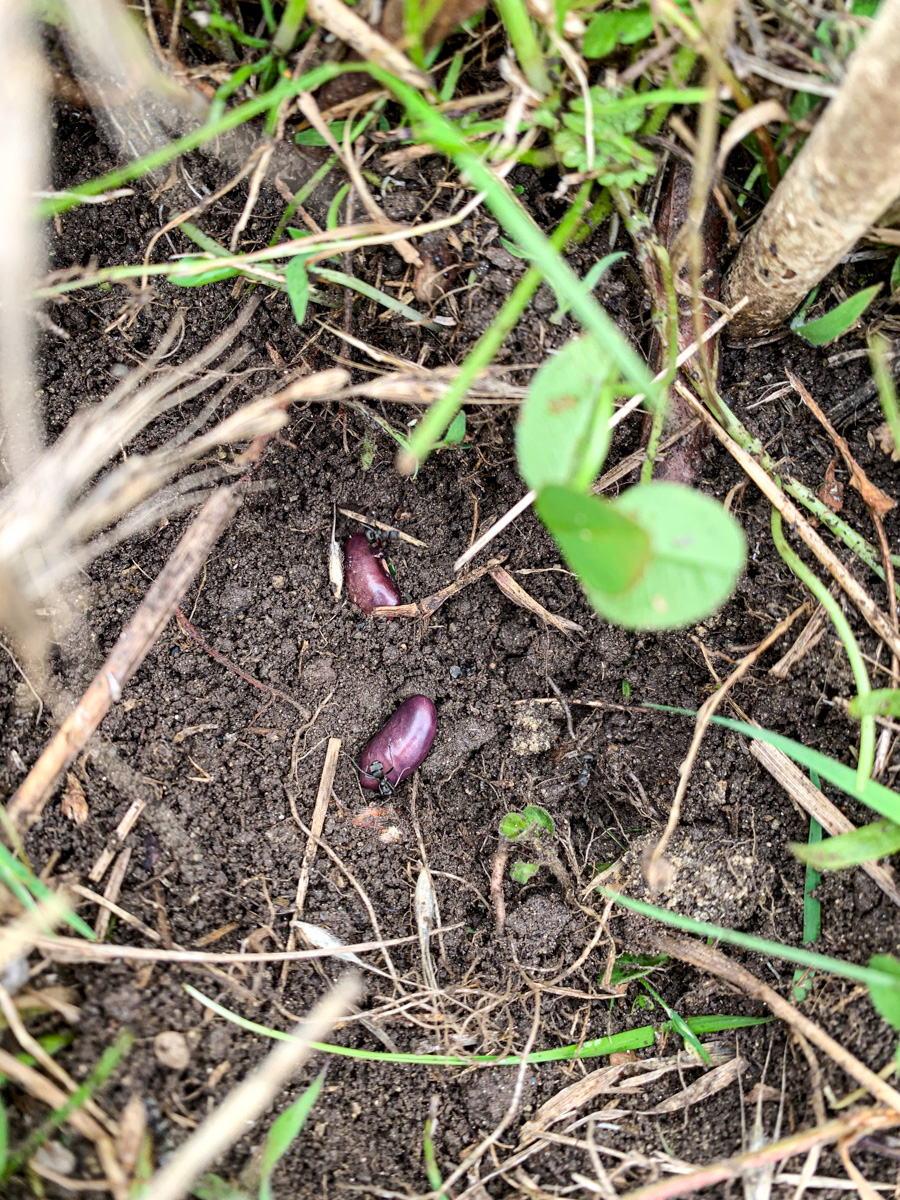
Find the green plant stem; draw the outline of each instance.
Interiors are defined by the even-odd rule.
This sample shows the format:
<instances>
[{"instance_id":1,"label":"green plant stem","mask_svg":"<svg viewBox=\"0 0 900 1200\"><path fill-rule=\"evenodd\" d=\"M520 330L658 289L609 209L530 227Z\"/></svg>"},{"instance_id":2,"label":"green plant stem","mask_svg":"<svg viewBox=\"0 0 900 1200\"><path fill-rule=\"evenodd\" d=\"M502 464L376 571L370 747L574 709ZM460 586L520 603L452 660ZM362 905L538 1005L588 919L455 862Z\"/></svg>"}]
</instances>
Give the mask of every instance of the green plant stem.
<instances>
[{"instance_id":1,"label":"green plant stem","mask_svg":"<svg viewBox=\"0 0 900 1200\"><path fill-rule=\"evenodd\" d=\"M287 0L277 29L272 41L271 47L273 55L282 58L289 54L293 47L301 24L304 18L306 10L306 0Z\"/></svg>"},{"instance_id":2,"label":"green plant stem","mask_svg":"<svg viewBox=\"0 0 900 1200\"><path fill-rule=\"evenodd\" d=\"M543 279L543 273L533 265L527 270L503 304L493 321L484 332L461 365L457 375L443 395L432 404L410 438L408 454L411 462L400 464L405 471L417 468L440 440L462 405L469 390L480 372L491 364L506 338L515 326ZM561 251L577 230L591 183L583 183L573 203L549 239L555 251Z\"/></svg>"},{"instance_id":3,"label":"green plant stem","mask_svg":"<svg viewBox=\"0 0 900 1200\"><path fill-rule=\"evenodd\" d=\"M859 696L867 695L871 689L864 661L856 639L839 603L824 584L802 560L790 546L785 537L780 513L773 507L771 519L772 537L778 552L788 567L808 588L827 612L846 651ZM861 792L871 775L875 753L875 721L873 716L862 716L860 720L860 740L857 776L857 790Z\"/></svg>"},{"instance_id":4,"label":"green plant stem","mask_svg":"<svg viewBox=\"0 0 900 1200\"><path fill-rule=\"evenodd\" d=\"M122 1030L114 1043L106 1048L98 1061L87 1077L75 1091L37 1127L15 1154L10 1156L0 1175L0 1180L5 1180L17 1173L54 1131L66 1122L71 1114L81 1108L106 1081L129 1052L134 1042L134 1037L128 1030Z\"/></svg>"},{"instance_id":5,"label":"green plant stem","mask_svg":"<svg viewBox=\"0 0 900 1200\"><path fill-rule=\"evenodd\" d=\"M878 391L882 411L889 429L896 453L900 457L900 412L894 379L888 367L887 358L888 345L882 336L873 336L869 342L870 360Z\"/></svg>"},{"instance_id":6,"label":"green plant stem","mask_svg":"<svg viewBox=\"0 0 900 1200\"><path fill-rule=\"evenodd\" d=\"M531 86L542 95L547 95L552 88L545 67L544 56L530 17L522 0L496 0L496 6L521 68Z\"/></svg>"},{"instance_id":7,"label":"green plant stem","mask_svg":"<svg viewBox=\"0 0 900 1200\"><path fill-rule=\"evenodd\" d=\"M434 1191L440 1189L443 1183L443 1177L437 1162L436 1150L434 1142L434 1134L437 1122L437 1115L430 1114L425 1123L423 1134L423 1159L429 1187Z\"/></svg>"},{"instance_id":8,"label":"green plant stem","mask_svg":"<svg viewBox=\"0 0 900 1200\"><path fill-rule=\"evenodd\" d=\"M466 1057L452 1055L375 1051L324 1043L308 1043L312 1048L321 1052L368 1061L436 1066L469 1067L475 1064L498 1066L520 1066L524 1060L529 1064L572 1060L605 1056L615 1052L645 1048L653 1045L656 1034L671 1030L671 1022L666 1022L657 1028L650 1025L565 1046L533 1052L526 1056L473 1055ZM280 1041L294 1041L293 1034L254 1022L235 1013L202 993L191 985L183 984L184 990L194 999L213 1012L249 1032ZM770 1018L713 1015L689 1018L684 1023L695 1033L699 1035L769 1023ZM879 981L890 977L871 969L870 974Z\"/></svg>"},{"instance_id":9,"label":"green plant stem","mask_svg":"<svg viewBox=\"0 0 900 1200\"><path fill-rule=\"evenodd\" d=\"M880 551L830 509L805 485L791 476L783 477L778 473L774 461L765 451L761 444L743 425L719 394L712 394L704 398L706 405L720 423L739 445L756 459L764 469L782 489L810 512L883 581L884 577ZM891 555L891 561L896 566L900 566L900 556ZM895 588L900 598L900 582Z\"/></svg>"},{"instance_id":10,"label":"green plant stem","mask_svg":"<svg viewBox=\"0 0 900 1200\"><path fill-rule=\"evenodd\" d=\"M41 201L36 210L39 217L49 217L66 211L77 204L81 197L98 195L116 188L160 167L276 107L285 100L305 91L312 91L348 69L343 64L327 63L308 72L296 80L282 80L268 92L245 102L214 120L208 121L189 133L132 162L69 190L65 195Z\"/></svg>"},{"instance_id":11,"label":"green plant stem","mask_svg":"<svg viewBox=\"0 0 900 1200\"><path fill-rule=\"evenodd\" d=\"M262 74L272 62L272 56L267 54L257 61L244 64L237 68L227 81L220 86L216 91L207 114L207 121L219 120L225 110L225 103L240 87L256 74Z\"/></svg>"}]
</instances>

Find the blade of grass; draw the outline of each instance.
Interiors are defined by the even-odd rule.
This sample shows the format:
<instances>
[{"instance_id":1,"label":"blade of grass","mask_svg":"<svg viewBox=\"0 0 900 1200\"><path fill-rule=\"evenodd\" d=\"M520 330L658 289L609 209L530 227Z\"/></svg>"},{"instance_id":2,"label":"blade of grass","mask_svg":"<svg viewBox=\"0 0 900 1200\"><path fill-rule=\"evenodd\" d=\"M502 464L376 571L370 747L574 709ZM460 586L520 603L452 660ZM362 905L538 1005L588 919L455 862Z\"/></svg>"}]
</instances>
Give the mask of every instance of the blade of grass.
<instances>
[{"instance_id":1,"label":"blade of grass","mask_svg":"<svg viewBox=\"0 0 900 1200\"><path fill-rule=\"evenodd\" d=\"M840 960L815 952L796 948L685 916L645 902L625 896L603 886L596 888L600 893L625 908L663 924L707 938L722 941L760 954L857 981L868 987L875 986L900 990L900 978L892 974Z\"/></svg>"},{"instance_id":2,"label":"blade of grass","mask_svg":"<svg viewBox=\"0 0 900 1200\"><path fill-rule=\"evenodd\" d=\"M856 789L856 773L850 768L821 753L774 732L729 718L713 716L712 723L774 746L807 770L816 772L823 778L895 823L900 825L900 795L870 778L861 792ZM692 717L697 716L693 710L645 702L644 708Z\"/></svg>"},{"instance_id":3,"label":"blade of grass","mask_svg":"<svg viewBox=\"0 0 900 1200\"><path fill-rule=\"evenodd\" d=\"M410 437L408 455L397 462L400 470L409 475L420 465L441 438L463 404L466 395L480 372L488 367L521 316L543 279L542 271L534 265L527 270L461 365L457 375L442 397L432 404ZM578 227L591 184L585 182L579 191L572 205L549 239L554 250L561 252Z\"/></svg>"},{"instance_id":4,"label":"blade of grass","mask_svg":"<svg viewBox=\"0 0 900 1200\"><path fill-rule=\"evenodd\" d=\"M259 1200L272 1200L271 1177L277 1164L303 1129L307 1119L318 1098L325 1076L324 1068L304 1092L276 1118L271 1127L264 1146L261 1165L261 1178L259 1190Z\"/></svg>"},{"instance_id":5,"label":"blade of grass","mask_svg":"<svg viewBox=\"0 0 900 1200\"><path fill-rule=\"evenodd\" d=\"M0 844L0 882L4 883L24 907L34 910L36 906L35 901L44 901L55 895L51 889L40 880L9 851L6 846ZM61 918L76 932L89 941L97 941L94 932L76 913L66 909Z\"/></svg>"},{"instance_id":6,"label":"blade of grass","mask_svg":"<svg viewBox=\"0 0 900 1200\"><path fill-rule=\"evenodd\" d=\"M706 397L707 406L733 439L748 453L754 456L765 471L782 487L784 491L820 520L851 552L857 556L884 582L880 551L853 529L826 505L804 484L790 476L782 477L778 471L774 460L768 455L760 442L746 429L721 396L714 394ZM894 565L900 567L900 556L891 555ZM900 597L900 582L895 586Z\"/></svg>"},{"instance_id":7,"label":"blade of grass","mask_svg":"<svg viewBox=\"0 0 900 1200\"><path fill-rule=\"evenodd\" d=\"M112 1045L106 1047L97 1063L79 1087L37 1127L15 1153L9 1156L6 1165L0 1175L0 1181L7 1179L22 1169L38 1148L47 1141L51 1134L68 1120L71 1114L81 1108L111 1076L125 1056L129 1053L135 1039L129 1031L122 1030Z\"/></svg>"},{"instance_id":8,"label":"blade of grass","mask_svg":"<svg viewBox=\"0 0 900 1200\"><path fill-rule=\"evenodd\" d=\"M526 78L531 86L542 95L548 94L551 88L544 61L544 56L530 17L523 0L496 0L496 6L519 63Z\"/></svg>"},{"instance_id":9,"label":"blade of grass","mask_svg":"<svg viewBox=\"0 0 900 1200\"><path fill-rule=\"evenodd\" d=\"M97 195L143 176L196 149L219 136L267 112L301 92L314 90L349 68L338 63L326 63L295 79L282 80L266 93L247 101L213 120L209 120L187 134L132 162L69 190L64 195L42 201L36 208L38 217L47 217L62 213L77 204L81 197Z\"/></svg>"},{"instance_id":10,"label":"blade of grass","mask_svg":"<svg viewBox=\"0 0 900 1200\"><path fill-rule=\"evenodd\" d=\"M559 294L571 297L573 311L588 332L594 334L609 357L622 373L627 388L646 393L651 401L657 397L658 390L646 365L593 296L583 292L578 277L521 205L507 183L498 177L466 141L461 131L411 87L378 67L370 64L365 68L384 86L390 88L406 109L414 128L416 139L431 143L452 159L457 168L477 190L485 194L487 204L512 239L543 273L544 277Z\"/></svg>"},{"instance_id":11,"label":"blade of grass","mask_svg":"<svg viewBox=\"0 0 900 1200\"><path fill-rule=\"evenodd\" d=\"M825 585L791 548L784 534L781 514L773 508L771 514L771 527L773 540L779 554L787 566L813 594L828 614L844 647L859 695L865 697L871 690L868 675L862 655L849 623L838 601ZM860 738L856 793L862 790L873 769L875 752L875 721L872 715L860 717Z\"/></svg>"},{"instance_id":12,"label":"blade of grass","mask_svg":"<svg viewBox=\"0 0 900 1200\"><path fill-rule=\"evenodd\" d=\"M279 57L284 57L292 50L301 24L304 18L306 10L306 0L287 0L283 11L282 16L271 45L273 54Z\"/></svg>"},{"instance_id":13,"label":"blade of grass","mask_svg":"<svg viewBox=\"0 0 900 1200\"><path fill-rule=\"evenodd\" d=\"M821 929L821 902L815 897L814 893L821 879L821 873L807 862L804 885L803 932L803 944L810 944L818 940ZM793 992L795 1003L802 1003L809 994L814 973L798 967L795 971ZM823 828L815 818L811 818L808 836L808 846L813 847L822 843ZM813 771L811 776L814 786L821 787L818 777Z\"/></svg>"},{"instance_id":14,"label":"blade of grass","mask_svg":"<svg viewBox=\"0 0 900 1200\"><path fill-rule=\"evenodd\" d=\"M671 1022L666 1022L657 1029L651 1025L566 1046L532 1053L527 1056L528 1064L590 1058L652 1046L657 1033L671 1028ZM418 1054L363 1050L326 1043L311 1043L314 1049L324 1053L370 1061L441 1066L470 1066L477 1063L499 1066L520 1066L523 1058L518 1055L505 1056L475 1055L467 1057L435 1054ZM193 998L212 1011L249 1032L276 1040L287 1041L294 1039L292 1034L259 1024L242 1017L206 996L191 985L183 984L184 990ZM694 1033L702 1034L766 1023L768 1018L713 1016L687 1019L685 1023Z\"/></svg>"}]
</instances>

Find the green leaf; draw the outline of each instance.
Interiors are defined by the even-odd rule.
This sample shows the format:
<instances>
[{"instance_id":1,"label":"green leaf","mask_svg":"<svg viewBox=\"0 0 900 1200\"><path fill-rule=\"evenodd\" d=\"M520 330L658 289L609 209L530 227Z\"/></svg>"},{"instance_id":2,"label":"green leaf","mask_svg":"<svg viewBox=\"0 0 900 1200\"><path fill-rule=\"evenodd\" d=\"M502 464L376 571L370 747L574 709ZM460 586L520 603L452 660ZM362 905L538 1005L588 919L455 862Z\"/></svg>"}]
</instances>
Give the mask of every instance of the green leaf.
<instances>
[{"instance_id":1,"label":"green leaf","mask_svg":"<svg viewBox=\"0 0 900 1200\"><path fill-rule=\"evenodd\" d=\"M466 427L466 420L464 411L459 411L452 421L445 434L443 440L444 444L449 445L456 445L461 443L465 437Z\"/></svg>"},{"instance_id":2,"label":"green leaf","mask_svg":"<svg viewBox=\"0 0 900 1200\"><path fill-rule=\"evenodd\" d=\"M519 837L528 829L529 823L523 814L516 812L509 812L501 820L499 824L499 835L509 841L513 841Z\"/></svg>"},{"instance_id":3,"label":"green leaf","mask_svg":"<svg viewBox=\"0 0 900 1200\"><path fill-rule=\"evenodd\" d=\"M686 1045L690 1047L706 1063L710 1062L709 1054L701 1044L697 1035L687 1022L673 1009L665 1001L661 996L644 978L641 984L646 990L660 1005L666 1013L671 1023L673 1030L682 1037Z\"/></svg>"},{"instance_id":4,"label":"green leaf","mask_svg":"<svg viewBox=\"0 0 900 1200\"><path fill-rule=\"evenodd\" d=\"M822 346L838 338L847 332L860 317L881 289L881 284L876 284L853 295L823 316L810 321L791 326L792 330L811 344L817 346Z\"/></svg>"},{"instance_id":5,"label":"green leaf","mask_svg":"<svg viewBox=\"0 0 900 1200\"><path fill-rule=\"evenodd\" d=\"M528 805L523 809L522 814L530 826L536 826L538 830L542 829L552 836L555 834L555 826L552 817L546 809L536 805Z\"/></svg>"},{"instance_id":6,"label":"green leaf","mask_svg":"<svg viewBox=\"0 0 900 1200\"><path fill-rule=\"evenodd\" d=\"M890 277L890 288L893 295L900 290L900 255L898 255L892 267Z\"/></svg>"},{"instance_id":7,"label":"green leaf","mask_svg":"<svg viewBox=\"0 0 900 1200\"><path fill-rule=\"evenodd\" d=\"M260 1200L272 1200L271 1175L278 1162L300 1133L319 1095L325 1076L324 1068L309 1087L287 1108L276 1118L271 1127L263 1150L261 1162L261 1179L259 1193Z\"/></svg>"},{"instance_id":8,"label":"green leaf","mask_svg":"<svg viewBox=\"0 0 900 1200\"><path fill-rule=\"evenodd\" d=\"M900 716L900 690L894 689L876 689L864 695L855 697L848 703L848 713L857 719L867 715L887 717L893 717Z\"/></svg>"},{"instance_id":9,"label":"green leaf","mask_svg":"<svg viewBox=\"0 0 900 1200\"><path fill-rule=\"evenodd\" d=\"M528 255L523 250L510 240L501 236L499 240L504 248L513 256L520 259L527 259Z\"/></svg>"},{"instance_id":10,"label":"green leaf","mask_svg":"<svg viewBox=\"0 0 900 1200\"><path fill-rule=\"evenodd\" d=\"M550 486L539 492L535 504L538 515L553 536L568 564L575 571L586 590L592 588L611 594L631 588L639 578L649 562L651 552L650 539L642 527L611 504L593 496L562 487Z\"/></svg>"},{"instance_id":11,"label":"green leaf","mask_svg":"<svg viewBox=\"0 0 900 1200\"><path fill-rule=\"evenodd\" d=\"M8 1148L9 1144L8 1131L8 1122L5 1107L0 1099L0 1174L4 1169L8 1159Z\"/></svg>"},{"instance_id":12,"label":"green leaf","mask_svg":"<svg viewBox=\"0 0 900 1200\"><path fill-rule=\"evenodd\" d=\"M285 270L285 278L287 290L294 316L298 326L302 325L306 313L309 296L309 281L305 263L303 256L298 255L290 260Z\"/></svg>"},{"instance_id":13,"label":"green leaf","mask_svg":"<svg viewBox=\"0 0 900 1200\"><path fill-rule=\"evenodd\" d=\"M591 59L607 57L618 43L631 44L649 37L653 30L653 20L648 8L642 5L637 8L629 10L606 10L594 15L584 35L582 46L584 57Z\"/></svg>"},{"instance_id":14,"label":"green leaf","mask_svg":"<svg viewBox=\"0 0 900 1200\"><path fill-rule=\"evenodd\" d=\"M600 345L593 337L585 336L570 341L541 367L533 379L518 423L516 441L520 472L531 489L538 490L552 484L587 487L597 474L607 453L611 435L609 421L613 411L613 373Z\"/></svg>"},{"instance_id":15,"label":"green leaf","mask_svg":"<svg viewBox=\"0 0 900 1200\"><path fill-rule=\"evenodd\" d=\"M527 883L539 869L539 865L519 860L517 860L510 869L511 878L516 882L523 885Z\"/></svg>"},{"instance_id":16,"label":"green leaf","mask_svg":"<svg viewBox=\"0 0 900 1200\"><path fill-rule=\"evenodd\" d=\"M844 834L829 838L817 844L791 844L791 850L797 858L820 871L837 870L886 857L900 850L900 826L889 820L881 820Z\"/></svg>"},{"instance_id":17,"label":"green leaf","mask_svg":"<svg viewBox=\"0 0 900 1200\"><path fill-rule=\"evenodd\" d=\"M310 127L295 134L295 143L299 145L308 146L323 147L329 144L321 133ZM343 142L346 121L341 120L332 123L329 128L335 140L339 143Z\"/></svg>"},{"instance_id":18,"label":"green leaf","mask_svg":"<svg viewBox=\"0 0 900 1200\"><path fill-rule=\"evenodd\" d=\"M716 610L730 595L747 558L744 537L737 520L712 498L688 487L673 483L655 482L628 490L615 503L614 512L633 521L644 531L649 543L649 560L634 583L618 589L601 588L594 581L581 577L590 601L603 617L626 628L652 630L667 629L691 625Z\"/></svg>"},{"instance_id":19,"label":"green leaf","mask_svg":"<svg viewBox=\"0 0 900 1200\"><path fill-rule=\"evenodd\" d=\"M897 982L895 987L872 983L869 987L870 998L879 1013L895 1030L900 1030L900 962L891 955L875 955L869 959L869 967L896 977Z\"/></svg>"},{"instance_id":20,"label":"green leaf","mask_svg":"<svg viewBox=\"0 0 900 1200\"><path fill-rule=\"evenodd\" d=\"M176 273L169 276L169 281L177 286L184 287L196 287L210 284L234 277L240 274L238 269L231 267L213 267L207 271L195 274L183 275ZM180 261L179 266L185 268L191 267L208 260L193 257L188 257Z\"/></svg>"}]
</instances>

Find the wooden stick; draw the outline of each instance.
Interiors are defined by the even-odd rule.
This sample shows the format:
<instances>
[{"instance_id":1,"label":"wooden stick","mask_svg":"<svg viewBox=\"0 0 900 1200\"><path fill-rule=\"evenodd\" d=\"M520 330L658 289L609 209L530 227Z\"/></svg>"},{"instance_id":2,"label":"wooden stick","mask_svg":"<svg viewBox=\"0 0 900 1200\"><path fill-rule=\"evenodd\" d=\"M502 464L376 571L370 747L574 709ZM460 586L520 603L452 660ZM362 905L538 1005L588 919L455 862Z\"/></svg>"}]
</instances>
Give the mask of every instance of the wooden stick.
<instances>
[{"instance_id":1,"label":"wooden stick","mask_svg":"<svg viewBox=\"0 0 900 1200\"><path fill-rule=\"evenodd\" d=\"M103 894L103 899L114 906L118 900L132 852L132 846L126 846L120 852L114 864L108 881ZM109 928L112 913L109 907L101 906L95 922L94 931L99 941L104 941Z\"/></svg>"},{"instance_id":2,"label":"wooden stick","mask_svg":"<svg viewBox=\"0 0 900 1200\"><path fill-rule=\"evenodd\" d=\"M895 1114L900 1115L900 1093L848 1051L790 1003L749 971L735 963L722 953L698 941L678 938L658 932L652 939L658 949L694 966L701 971L721 978L763 1003L781 1020L820 1049L878 1100Z\"/></svg>"},{"instance_id":3,"label":"wooden stick","mask_svg":"<svg viewBox=\"0 0 900 1200\"><path fill-rule=\"evenodd\" d=\"M309 837L298 877L294 921L301 918L309 883L311 866L316 854L319 839L323 831L325 818L342 743L341 738L331 737L328 741L325 760L323 767L310 825L311 836Z\"/></svg>"},{"instance_id":4,"label":"wooden stick","mask_svg":"<svg viewBox=\"0 0 900 1200\"><path fill-rule=\"evenodd\" d=\"M203 506L183 536L74 710L66 719L49 743L8 805L6 813L17 829L26 829L38 820L62 773L71 765L105 717L112 703L121 698L122 689L144 660L218 538L237 510L241 502L237 487L219 488Z\"/></svg>"},{"instance_id":5,"label":"wooden stick","mask_svg":"<svg viewBox=\"0 0 900 1200\"><path fill-rule=\"evenodd\" d=\"M436 593L419 601L393 607L387 606L377 606L372 611L372 616L379 617L429 618L453 595L501 565L508 556L502 555L473 570L462 577L457 578Z\"/></svg>"}]
</instances>

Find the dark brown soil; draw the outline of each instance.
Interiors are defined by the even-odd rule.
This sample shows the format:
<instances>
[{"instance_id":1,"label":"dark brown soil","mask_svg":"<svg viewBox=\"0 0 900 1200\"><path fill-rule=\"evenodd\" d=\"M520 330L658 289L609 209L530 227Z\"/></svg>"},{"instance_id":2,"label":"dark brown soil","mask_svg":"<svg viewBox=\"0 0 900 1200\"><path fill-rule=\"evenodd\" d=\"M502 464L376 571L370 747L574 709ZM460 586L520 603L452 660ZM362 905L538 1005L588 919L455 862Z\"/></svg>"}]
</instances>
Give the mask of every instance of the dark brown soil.
<instances>
[{"instance_id":1,"label":"dark brown soil","mask_svg":"<svg viewBox=\"0 0 900 1200\"><path fill-rule=\"evenodd\" d=\"M329 594L326 553L335 503L400 527L428 545L390 547L404 598L426 597L447 583L476 522L482 529L522 495L514 460L512 413L471 410L469 445L439 452L413 481L394 472L392 443L350 411L318 406L296 412L282 442L271 442L243 506L183 606L209 645L290 704L234 675L171 622L103 727L80 771L91 816L76 828L53 802L27 841L37 871L54 855L56 876L84 877L134 798L145 799L119 904L178 945L228 951L285 946L305 837L329 735L344 742L321 851L315 862L303 916L346 943L414 935L413 892L425 852L447 932L437 964L443 994L436 1007L422 995L421 961L415 940L390 952L400 983L366 974L363 1009L397 1008L379 1026L399 1051L517 1052L526 1044L540 1005L534 1049L547 1049L665 1019L658 1007L641 1007L638 987L611 1002L599 986L612 944L606 937L580 962L598 924L579 901L593 870L654 838L667 815L693 726L685 718L640 710L644 701L696 708L733 663L806 597L772 549L768 507L721 450L709 449L700 486L733 504L747 534L750 562L731 602L699 628L659 637L622 632L594 616L532 512L519 519L494 545L521 584L547 608L584 626L583 641L548 631L485 578L453 597L428 623L368 621ZM134 1050L100 1098L116 1114L134 1092L148 1104L156 1160L163 1160L271 1047L269 1043L207 1013L183 991L186 982L252 1020L284 1030L309 1009L343 968L326 965L232 967L220 975L174 965L48 966L40 978L77 987L83 1012L62 1063L81 1078L122 1027L137 1035ZM433 1099L437 1107L436 1159L445 1176L507 1113L518 1073L511 1067L459 1070L333 1058L309 1124L276 1173L276 1197L427 1193L422 1134ZM806 838L806 822L733 734L711 730L695 767L674 852L686 863L668 903L791 945L801 944L803 873L787 843ZM189 292L157 283L132 324L106 331L130 297L124 289L86 292L50 313L69 340L46 333L41 358L45 412L51 436L113 385L118 367L146 357L178 310L185 318L182 361L223 330L238 306L227 283ZM864 358L838 365L788 335L782 341L724 352L723 387L755 432L811 486L820 487L833 449L793 396L765 399L790 366L827 411L867 379ZM78 580L79 619L53 655L55 680L74 697L84 688L171 551L188 518L179 516L105 555ZM640 1116L683 1086L677 1074L619 1103L617 1118L598 1117L597 1143L647 1158L615 1179L620 1188L651 1179L654 1154L698 1164L741 1150L742 1097L735 1085L684 1113ZM832 700L854 693L846 658L829 632L784 682L765 674L794 637L779 644L735 691L735 702L759 723L850 762L857 733ZM435 335L356 304L350 331L373 346L433 365L459 360L494 315L522 266L502 249L490 218L479 214L460 233L479 286L458 296L458 329ZM418 691L436 701L438 738L414 788L404 783L375 819L350 761L401 699ZM140 184L133 199L71 211L48 235L53 266L137 261L160 219L159 202ZM557 824L564 863L578 886L568 893L546 868L524 889L506 879L507 933L497 937L487 896L500 816L531 801L547 807ZM322 369L349 352L311 309L299 329L283 294L266 296L248 332L254 365L234 403L270 386L279 363ZM822 883L823 951L857 961L898 948L898 915L865 874L835 876ZM744 1096L760 1078L786 1089L784 1133L813 1123L808 1063L777 1024L741 1032ZM890 1060L896 1038L848 983L818 978L804 1009L876 1070ZM36 716L7 657L0 658L3 713L0 788L11 794L63 712ZM594 1169L583 1149L551 1143L488 1187L490 1196L554 1195ZM655 974L654 987L683 1017L713 1013L765 1014L743 996L676 965ZM110 154L87 116L59 111L53 184L62 187L108 167ZM525 1071L520 1111L480 1167L482 1177L512 1155L522 1125L544 1101L594 1066L547 1063ZM556 301L542 289L503 351L505 364L536 364L574 331L548 321ZM648 318L637 273L627 260L606 277L603 302L640 345ZM407 169L408 187L385 200L392 216L417 216L445 169L434 159ZM870 407L848 431L852 447L875 481L892 490L896 469L865 437L878 418ZM367 279L401 279L405 267L393 251L368 251L344 267ZM171 1029L186 1034L192 1058L184 1071L165 1069L154 1056L153 1037ZM517 178L537 218L548 228L559 215L548 184L521 168ZM284 206L275 191L264 187L246 244L264 244ZM268 1120L249 1130L218 1171L236 1180L264 1139ZM614 913L608 928L622 950L646 948L647 926ZM738 956L763 979L788 995L792 971L783 964ZM370 1031L352 1020L332 1035L339 1044L384 1051ZM204 228L227 237L246 194L237 190ZM190 422L201 402L170 414L151 434L155 444ZM556 686L564 697L606 701L610 708L571 707L572 731L551 699ZM609 247L601 230L572 259L580 274ZM190 158L191 178L211 187L225 176L211 159ZM848 486L845 516L868 535L867 515ZM87 1144L74 1139L79 1175L97 1174ZM891 1163L859 1156L874 1181L893 1178ZM617 437L614 458L637 447L637 425ZM824 1076L839 1096L852 1084L826 1061ZM319 1060L296 1079L279 1110L315 1077ZM118 922L111 940L144 945L139 933ZM17 1137L36 1119L29 1109L13 1116ZM368 471L360 463L364 436L376 450ZM867 655L878 648L851 612ZM776 1105L765 1106L762 1123L772 1135ZM309 204L322 220L330 191ZM397 425L410 410L383 410ZM357 528L339 517L339 538ZM819 1173L841 1170L826 1155ZM164 195L167 213L185 197Z\"/></svg>"}]
</instances>

